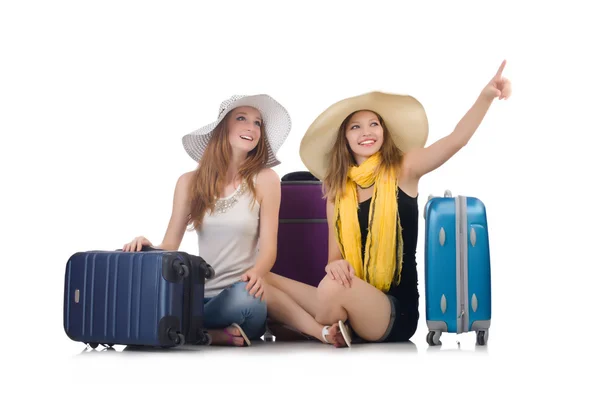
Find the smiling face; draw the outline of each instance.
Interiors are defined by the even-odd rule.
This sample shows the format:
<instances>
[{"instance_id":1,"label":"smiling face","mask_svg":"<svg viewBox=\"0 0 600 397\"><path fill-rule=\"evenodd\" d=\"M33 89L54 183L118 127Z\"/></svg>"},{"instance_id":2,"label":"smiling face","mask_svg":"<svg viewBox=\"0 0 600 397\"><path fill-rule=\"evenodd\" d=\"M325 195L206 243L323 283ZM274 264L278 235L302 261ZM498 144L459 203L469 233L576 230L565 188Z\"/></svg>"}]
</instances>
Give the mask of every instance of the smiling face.
<instances>
[{"instance_id":1,"label":"smiling face","mask_svg":"<svg viewBox=\"0 0 600 397\"><path fill-rule=\"evenodd\" d=\"M228 136L229 142L233 150L238 150L247 153L256 148L261 137L261 128L263 121L260 113L256 108L244 106L246 107L240 107L233 110L227 122L227 128L229 132Z\"/></svg>"},{"instance_id":2,"label":"smiling face","mask_svg":"<svg viewBox=\"0 0 600 397\"><path fill-rule=\"evenodd\" d=\"M345 129L345 136L352 152L357 163L360 164L372 155L380 150L384 142L384 131L378 116L373 112L364 110L354 113L348 122Z\"/></svg>"},{"instance_id":3,"label":"smiling face","mask_svg":"<svg viewBox=\"0 0 600 397\"><path fill-rule=\"evenodd\" d=\"M339 127L332 149L329 153L328 168L323 183L329 200L333 200L340 194L344 194L348 180L347 176L351 167L363 164L367 159L379 151L381 155L381 165L383 170L392 169L399 173L402 162L403 153L397 146L383 118L375 112L367 110L361 110L349 114Z\"/></svg>"}]
</instances>

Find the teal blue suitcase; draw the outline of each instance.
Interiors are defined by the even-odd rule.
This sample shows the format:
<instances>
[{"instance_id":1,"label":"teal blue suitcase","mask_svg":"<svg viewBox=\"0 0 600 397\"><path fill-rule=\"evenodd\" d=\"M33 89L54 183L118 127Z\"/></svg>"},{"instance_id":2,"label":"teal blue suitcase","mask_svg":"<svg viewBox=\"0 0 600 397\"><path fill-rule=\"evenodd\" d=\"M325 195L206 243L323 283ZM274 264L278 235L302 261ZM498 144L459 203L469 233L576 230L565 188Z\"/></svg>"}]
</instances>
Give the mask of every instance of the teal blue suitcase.
<instances>
[{"instance_id":1,"label":"teal blue suitcase","mask_svg":"<svg viewBox=\"0 0 600 397\"><path fill-rule=\"evenodd\" d=\"M440 339L443 332L459 334L469 332L477 332L476 345L487 345L491 318L491 270L488 228L486 208L482 201L474 197L458 196L453 198L450 191L446 191L444 197L429 196L424 212L425 222L425 281L426 321L428 329L427 341L430 346L441 344Z\"/></svg>"}]
</instances>

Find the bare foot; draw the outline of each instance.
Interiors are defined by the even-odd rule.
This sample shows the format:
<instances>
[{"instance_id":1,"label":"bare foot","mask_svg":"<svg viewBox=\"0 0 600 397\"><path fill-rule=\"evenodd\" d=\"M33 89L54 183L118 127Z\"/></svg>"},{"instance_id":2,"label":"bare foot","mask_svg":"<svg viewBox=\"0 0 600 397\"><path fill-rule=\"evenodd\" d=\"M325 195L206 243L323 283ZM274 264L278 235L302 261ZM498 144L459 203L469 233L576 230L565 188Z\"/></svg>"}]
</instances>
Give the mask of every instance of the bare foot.
<instances>
[{"instance_id":1,"label":"bare foot","mask_svg":"<svg viewBox=\"0 0 600 397\"><path fill-rule=\"evenodd\" d=\"M245 341L241 334L240 330L236 327L230 326L222 330L209 330L208 333L211 338L211 344L215 345L244 346Z\"/></svg>"}]
</instances>

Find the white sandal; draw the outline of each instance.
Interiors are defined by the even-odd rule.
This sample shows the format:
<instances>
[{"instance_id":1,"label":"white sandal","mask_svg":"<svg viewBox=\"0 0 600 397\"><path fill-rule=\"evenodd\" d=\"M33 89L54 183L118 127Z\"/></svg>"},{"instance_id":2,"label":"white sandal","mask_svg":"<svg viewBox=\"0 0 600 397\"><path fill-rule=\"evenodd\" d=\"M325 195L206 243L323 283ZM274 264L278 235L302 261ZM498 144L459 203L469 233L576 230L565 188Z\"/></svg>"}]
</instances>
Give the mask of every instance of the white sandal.
<instances>
[{"instance_id":1,"label":"white sandal","mask_svg":"<svg viewBox=\"0 0 600 397\"><path fill-rule=\"evenodd\" d=\"M333 344L327 340L326 336L329 335L330 335L329 330L330 326L324 326L322 330L322 335L323 341L327 344Z\"/></svg>"},{"instance_id":2,"label":"white sandal","mask_svg":"<svg viewBox=\"0 0 600 397\"><path fill-rule=\"evenodd\" d=\"M338 323L338 325L342 334L344 340L348 348L349 347L351 346L351 339L350 334L345 324L340 320ZM322 330L322 337L326 344L333 344L328 341L326 337L328 335L330 335L329 330L330 326L324 326Z\"/></svg>"},{"instance_id":3,"label":"white sandal","mask_svg":"<svg viewBox=\"0 0 600 397\"><path fill-rule=\"evenodd\" d=\"M348 347L351 347L351 343L352 339L349 331L345 323L340 320L339 322L338 320L338 325L339 327L345 342Z\"/></svg>"}]
</instances>

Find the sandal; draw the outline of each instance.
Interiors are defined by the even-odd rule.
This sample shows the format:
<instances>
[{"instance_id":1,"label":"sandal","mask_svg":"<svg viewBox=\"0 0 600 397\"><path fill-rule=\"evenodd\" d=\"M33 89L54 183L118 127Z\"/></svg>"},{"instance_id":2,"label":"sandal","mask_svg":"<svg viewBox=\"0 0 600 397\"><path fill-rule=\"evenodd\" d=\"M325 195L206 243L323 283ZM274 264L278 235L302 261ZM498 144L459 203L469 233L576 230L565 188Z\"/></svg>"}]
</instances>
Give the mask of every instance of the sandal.
<instances>
[{"instance_id":1,"label":"sandal","mask_svg":"<svg viewBox=\"0 0 600 397\"><path fill-rule=\"evenodd\" d=\"M240 331L240 335L235 335L227 331L227 328L224 328L223 331L225 334L229 336L229 342L231 345L235 345L234 340L235 337L241 337L244 339L245 343L246 344L242 346L251 346L251 343L249 339L241 327L236 323L232 323L231 326L236 328Z\"/></svg>"},{"instance_id":2,"label":"sandal","mask_svg":"<svg viewBox=\"0 0 600 397\"><path fill-rule=\"evenodd\" d=\"M339 327L345 342L348 347L351 347L352 341L351 333L345 323L340 320L339 322L338 320L338 325Z\"/></svg>"},{"instance_id":3,"label":"sandal","mask_svg":"<svg viewBox=\"0 0 600 397\"><path fill-rule=\"evenodd\" d=\"M351 347L351 338L349 337L349 333L345 325L342 321L339 321L338 324L339 327L347 347ZM326 344L332 344L336 347L345 347L342 345L337 345L335 342L331 343L327 340L326 336L330 335L329 330L332 326L324 326L322 330L322 337Z\"/></svg>"}]
</instances>

